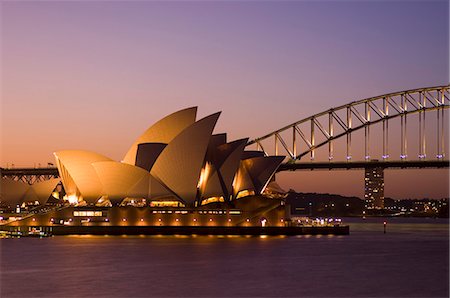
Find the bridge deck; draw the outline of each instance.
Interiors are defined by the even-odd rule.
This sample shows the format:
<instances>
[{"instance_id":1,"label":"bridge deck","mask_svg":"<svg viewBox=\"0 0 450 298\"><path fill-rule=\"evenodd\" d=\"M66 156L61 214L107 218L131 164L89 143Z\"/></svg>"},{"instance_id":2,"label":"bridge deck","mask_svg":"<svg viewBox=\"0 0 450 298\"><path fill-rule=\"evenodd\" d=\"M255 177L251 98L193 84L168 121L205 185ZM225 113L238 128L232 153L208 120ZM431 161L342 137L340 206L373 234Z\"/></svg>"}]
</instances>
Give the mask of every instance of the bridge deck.
<instances>
[{"instance_id":1,"label":"bridge deck","mask_svg":"<svg viewBox=\"0 0 450 298\"><path fill-rule=\"evenodd\" d=\"M6 169L4 168L0 168L1 175L2 177L7 176L28 175L45 175L60 176L56 167L48 167L46 168L10 168Z\"/></svg>"},{"instance_id":2,"label":"bridge deck","mask_svg":"<svg viewBox=\"0 0 450 298\"><path fill-rule=\"evenodd\" d=\"M450 160L434 160L412 161L399 161L359 161L337 162L310 162L288 163L281 164L277 171L314 170L341 170L362 169L371 167L394 168L402 169L413 168L450 168ZM56 167L49 167L47 168L16 168L8 169L0 168L1 177L5 177L41 175L46 175L56 177L60 176Z\"/></svg>"},{"instance_id":3,"label":"bridge deck","mask_svg":"<svg viewBox=\"0 0 450 298\"><path fill-rule=\"evenodd\" d=\"M312 162L290 163L285 163L280 166L277 171L284 171L307 170L339 170L362 169L373 167L406 169L409 168L448 168L450 164L449 160L435 160L413 161L402 161L360 161L338 162Z\"/></svg>"}]
</instances>

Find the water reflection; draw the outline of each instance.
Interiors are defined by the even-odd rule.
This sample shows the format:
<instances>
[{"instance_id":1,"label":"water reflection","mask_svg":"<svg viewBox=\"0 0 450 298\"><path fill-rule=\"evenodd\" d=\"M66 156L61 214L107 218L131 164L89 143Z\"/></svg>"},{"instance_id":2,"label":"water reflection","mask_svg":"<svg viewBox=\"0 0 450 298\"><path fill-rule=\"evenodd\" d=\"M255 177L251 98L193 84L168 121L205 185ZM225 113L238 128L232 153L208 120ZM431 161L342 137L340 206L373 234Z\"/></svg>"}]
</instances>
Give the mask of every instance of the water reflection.
<instances>
[{"instance_id":1,"label":"water reflection","mask_svg":"<svg viewBox=\"0 0 450 298\"><path fill-rule=\"evenodd\" d=\"M356 296L386 297L399 296L424 296L431 297L448 296L448 222L422 219L421 221L399 220L388 222L388 233L383 235L382 226L378 220L368 221L350 219L352 228L349 236L313 236L307 235L294 237L200 236L69 236L38 239L28 238L1 240L1 297L51 296L56 297L99 297L223 296L270 296L274 297L287 296L339 296L343 297Z\"/></svg>"}]
</instances>

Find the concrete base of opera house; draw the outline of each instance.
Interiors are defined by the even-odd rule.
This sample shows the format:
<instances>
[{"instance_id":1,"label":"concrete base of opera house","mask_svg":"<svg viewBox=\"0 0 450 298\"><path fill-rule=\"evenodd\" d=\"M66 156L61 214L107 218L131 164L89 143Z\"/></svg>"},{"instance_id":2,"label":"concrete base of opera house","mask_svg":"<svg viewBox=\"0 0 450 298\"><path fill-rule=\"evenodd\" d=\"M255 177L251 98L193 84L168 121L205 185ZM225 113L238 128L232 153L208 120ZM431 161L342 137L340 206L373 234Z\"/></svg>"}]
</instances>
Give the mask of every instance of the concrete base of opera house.
<instances>
[{"instance_id":1,"label":"concrete base of opera house","mask_svg":"<svg viewBox=\"0 0 450 298\"><path fill-rule=\"evenodd\" d=\"M21 232L22 236L27 236L29 231L41 230L50 235L243 235L257 236L262 235L278 236L283 235L287 236L302 235L349 235L349 226L341 225L339 226L298 226L276 227L257 227L253 226L249 227L223 226L45 226L41 227L37 226L15 226L17 227L8 226L0 227L0 229L12 232Z\"/></svg>"}]
</instances>

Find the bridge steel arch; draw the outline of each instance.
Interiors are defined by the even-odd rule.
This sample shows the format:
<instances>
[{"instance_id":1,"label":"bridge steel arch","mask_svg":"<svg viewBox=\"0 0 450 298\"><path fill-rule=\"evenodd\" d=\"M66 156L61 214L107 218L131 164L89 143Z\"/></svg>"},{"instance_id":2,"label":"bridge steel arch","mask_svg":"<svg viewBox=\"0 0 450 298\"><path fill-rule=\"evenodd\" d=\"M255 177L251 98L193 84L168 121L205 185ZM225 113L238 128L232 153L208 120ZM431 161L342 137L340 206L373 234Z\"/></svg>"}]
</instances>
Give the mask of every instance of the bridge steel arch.
<instances>
[{"instance_id":1,"label":"bridge steel arch","mask_svg":"<svg viewBox=\"0 0 450 298\"><path fill-rule=\"evenodd\" d=\"M446 85L402 91L359 100L315 114L248 142L247 146L256 144L257 149L267 153L261 142L273 138L274 142L275 155L279 155L279 147L282 146L290 159L289 163L294 162L309 154L314 159L316 149L328 144L329 161L333 160L333 141L344 136L347 138L346 146L347 160L351 160L351 133L364 128L365 144L365 159L370 161L370 126L381 122L383 127L383 159L387 159L389 155L388 150L388 131L389 119L401 117L401 160L405 160L407 156L407 140L406 136L407 122L407 115L419 113L419 159L426 159L425 124L425 113L430 111L437 110L437 159L443 159L445 150L444 131L445 126L444 115L444 110L450 108L450 86ZM292 130L292 144L288 145L280 134ZM297 136L304 142L306 149L298 152L297 147ZM309 126L307 133L298 126L302 124ZM316 132L320 133L322 141L316 143Z\"/></svg>"}]
</instances>

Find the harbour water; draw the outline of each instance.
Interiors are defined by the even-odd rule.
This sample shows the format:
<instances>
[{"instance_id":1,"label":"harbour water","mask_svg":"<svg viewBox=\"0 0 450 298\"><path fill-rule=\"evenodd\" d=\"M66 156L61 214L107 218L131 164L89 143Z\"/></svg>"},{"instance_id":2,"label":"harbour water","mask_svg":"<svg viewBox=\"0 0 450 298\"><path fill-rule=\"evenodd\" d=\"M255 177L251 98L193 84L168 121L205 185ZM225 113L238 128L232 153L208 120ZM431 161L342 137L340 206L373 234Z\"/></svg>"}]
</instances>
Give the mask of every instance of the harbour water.
<instances>
[{"instance_id":1,"label":"harbour water","mask_svg":"<svg viewBox=\"0 0 450 298\"><path fill-rule=\"evenodd\" d=\"M153 297L182 296L209 297L213 296L282 297L449 297L449 219L391 218L393 219L370 218L366 219L345 219L352 229L349 236L248 237L202 236L193 237L161 236L59 236L40 239L36 238L2 239L0 264L1 274L1 297ZM383 220L387 220L387 234L383 233Z\"/></svg>"}]
</instances>

